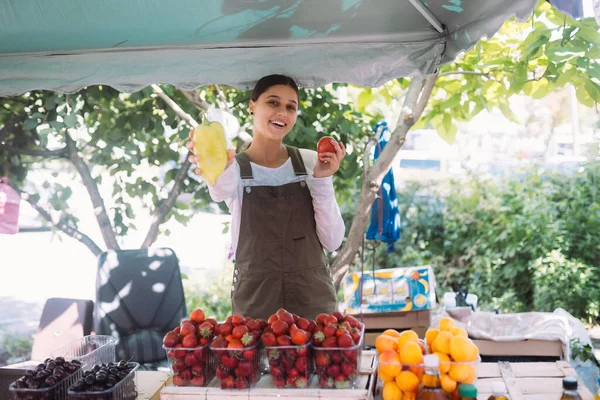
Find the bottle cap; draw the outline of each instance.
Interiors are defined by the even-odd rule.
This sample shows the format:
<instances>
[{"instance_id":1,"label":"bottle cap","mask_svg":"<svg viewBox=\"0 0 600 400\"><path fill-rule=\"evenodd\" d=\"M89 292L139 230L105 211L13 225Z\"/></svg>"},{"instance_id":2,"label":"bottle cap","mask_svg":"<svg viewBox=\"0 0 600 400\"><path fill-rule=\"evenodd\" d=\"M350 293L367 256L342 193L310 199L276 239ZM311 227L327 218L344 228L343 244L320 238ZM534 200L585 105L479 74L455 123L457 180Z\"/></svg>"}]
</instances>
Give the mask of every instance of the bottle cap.
<instances>
[{"instance_id":1,"label":"bottle cap","mask_svg":"<svg viewBox=\"0 0 600 400\"><path fill-rule=\"evenodd\" d=\"M438 356L434 354L424 355L424 363L426 368L439 368L440 361Z\"/></svg>"},{"instance_id":2,"label":"bottle cap","mask_svg":"<svg viewBox=\"0 0 600 400\"><path fill-rule=\"evenodd\" d=\"M577 390L578 386L577 379L574 377L567 377L563 378L563 389L566 390Z\"/></svg>"},{"instance_id":3,"label":"bottle cap","mask_svg":"<svg viewBox=\"0 0 600 400\"><path fill-rule=\"evenodd\" d=\"M477 388L472 384L460 384L458 387L458 391L459 397L464 398L476 398L477 396Z\"/></svg>"},{"instance_id":4,"label":"bottle cap","mask_svg":"<svg viewBox=\"0 0 600 400\"><path fill-rule=\"evenodd\" d=\"M491 391L493 396L497 397L502 396L506 393L506 386L504 382L500 381L494 381L493 383L492 381Z\"/></svg>"}]
</instances>

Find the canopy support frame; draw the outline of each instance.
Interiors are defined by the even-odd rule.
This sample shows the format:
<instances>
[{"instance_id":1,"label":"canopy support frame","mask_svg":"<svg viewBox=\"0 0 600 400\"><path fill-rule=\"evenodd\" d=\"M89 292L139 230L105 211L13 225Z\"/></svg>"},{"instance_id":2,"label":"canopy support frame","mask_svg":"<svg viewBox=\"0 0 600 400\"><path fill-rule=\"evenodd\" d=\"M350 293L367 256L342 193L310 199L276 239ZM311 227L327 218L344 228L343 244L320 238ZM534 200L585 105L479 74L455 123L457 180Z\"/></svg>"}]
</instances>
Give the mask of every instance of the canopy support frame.
<instances>
[{"instance_id":1,"label":"canopy support frame","mask_svg":"<svg viewBox=\"0 0 600 400\"><path fill-rule=\"evenodd\" d=\"M420 0L408 0L413 6L439 33L444 33L445 29L443 26L433 13L425 6L424 6Z\"/></svg>"}]
</instances>

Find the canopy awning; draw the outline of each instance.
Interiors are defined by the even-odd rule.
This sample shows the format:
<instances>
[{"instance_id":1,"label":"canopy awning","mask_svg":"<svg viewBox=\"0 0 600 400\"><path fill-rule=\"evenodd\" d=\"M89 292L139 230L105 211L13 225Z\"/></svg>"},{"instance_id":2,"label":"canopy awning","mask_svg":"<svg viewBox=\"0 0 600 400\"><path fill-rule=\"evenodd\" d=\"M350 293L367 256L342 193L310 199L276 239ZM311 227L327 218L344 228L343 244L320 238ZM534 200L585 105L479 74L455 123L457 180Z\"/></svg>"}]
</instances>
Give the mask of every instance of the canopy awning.
<instances>
[{"instance_id":1,"label":"canopy awning","mask_svg":"<svg viewBox=\"0 0 600 400\"><path fill-rule=\"evenodd\" d=\"M302 87L313 87L340 81L374 88L394 78L433 73L441 63L453 60L458 53L471 47L483 36L492 36L509 17L527 19L537 0L169 0L1 0L0 5L0 96L16 95L33 89L46 89L72 93L90 85L105 84L127 93L155 83L171 84L183 89L191 89L208 84L217 83L248 89L262 76L273 73L292 75Z\"/></svg>"}]
</instances>

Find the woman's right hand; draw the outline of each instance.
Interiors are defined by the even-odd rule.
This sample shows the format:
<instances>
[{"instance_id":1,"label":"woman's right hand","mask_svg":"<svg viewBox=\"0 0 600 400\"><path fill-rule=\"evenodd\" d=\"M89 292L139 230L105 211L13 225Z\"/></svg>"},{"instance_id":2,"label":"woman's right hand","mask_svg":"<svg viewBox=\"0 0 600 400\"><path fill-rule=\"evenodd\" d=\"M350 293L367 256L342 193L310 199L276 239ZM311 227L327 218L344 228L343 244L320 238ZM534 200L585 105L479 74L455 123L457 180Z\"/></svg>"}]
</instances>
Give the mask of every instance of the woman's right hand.
<instances>
[{"instance_id":1,"label":"woman's right hand","mask_svg":"<svg viewBox=\"0 0 600 400\"><path fill-rule=\"evenodd\" d=\"M202 176L202 170L198 167L199 163L199 157L195 155L195 149L194 148L195 144L193 140L194 134L193 130L189 132L189 136L190 140L186 143L186 147L190 152L194 154L189 156L188 159L189 162L196 165L195 172L197 175ZM228 160L226 166L227 169L233 162L236 153L234 149L228 149Z\"/></svg>"}]
</instances>

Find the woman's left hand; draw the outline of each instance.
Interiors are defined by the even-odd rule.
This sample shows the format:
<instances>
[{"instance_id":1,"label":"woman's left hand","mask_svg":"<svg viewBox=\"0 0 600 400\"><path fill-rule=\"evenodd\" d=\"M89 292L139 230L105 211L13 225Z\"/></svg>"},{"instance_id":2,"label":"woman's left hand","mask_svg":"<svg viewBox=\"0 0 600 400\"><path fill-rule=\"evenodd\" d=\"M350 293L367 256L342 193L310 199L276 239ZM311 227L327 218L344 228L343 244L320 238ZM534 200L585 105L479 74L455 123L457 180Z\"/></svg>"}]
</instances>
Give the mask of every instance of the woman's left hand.
<instances>
[{"instance_id":1,"label":"woman's left hand","mask_svg":"<svg viewBox=\"0 0 600 400\"><path fill-rule=\"evenodd\" d=\"M315 166L313 173L313 177L317 178L321 178L331 176L338 170L342 160L346 154L345 146L340 142L339 143L331 141L335 150L335 153L331 152L326 152L318 153L318 161Z\"/></svg>"}]
</instances>

